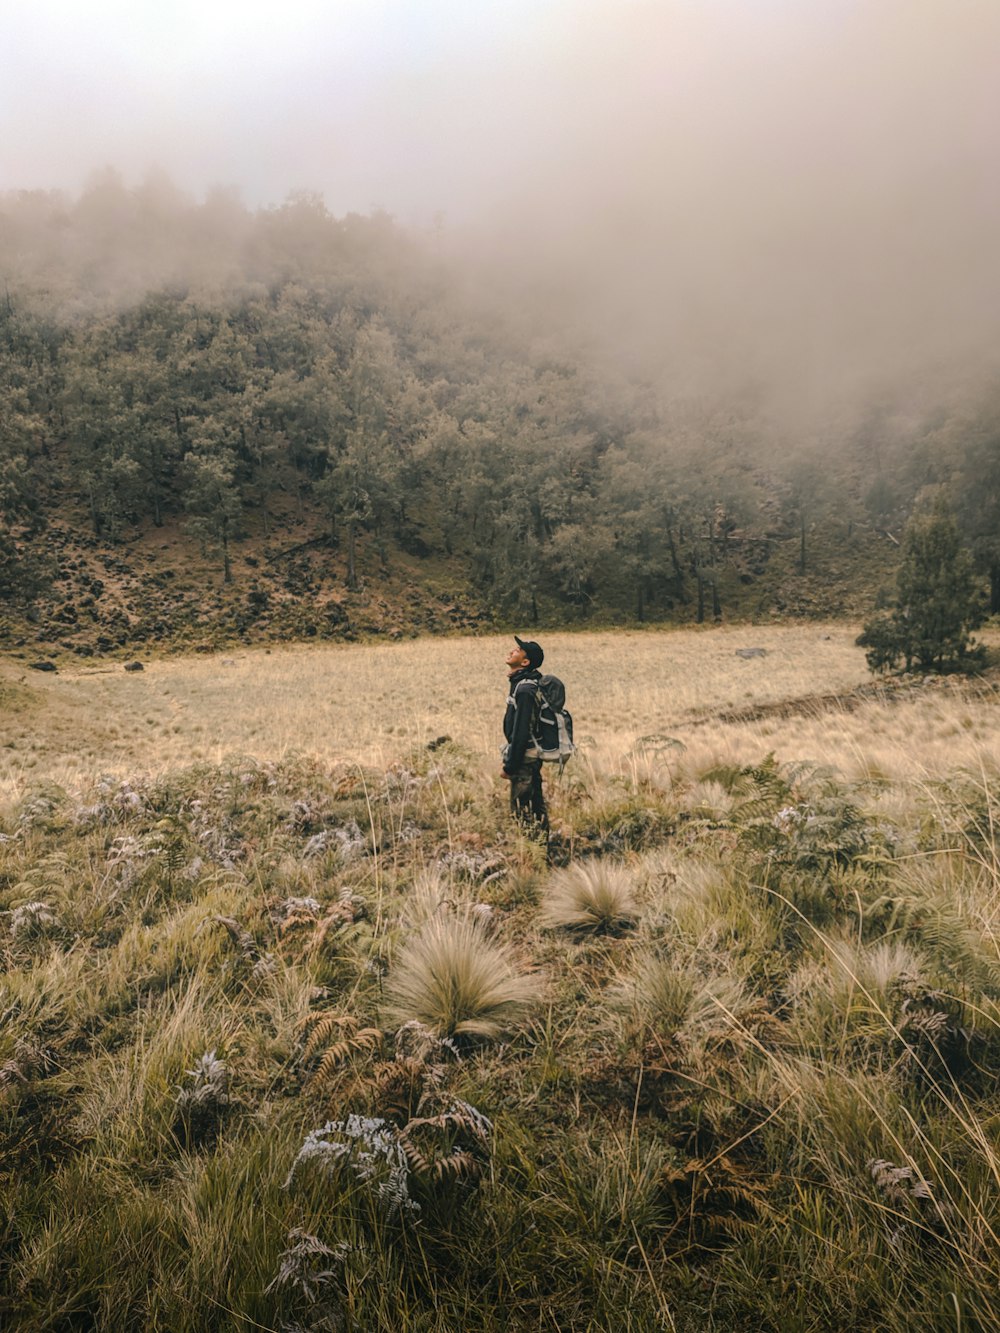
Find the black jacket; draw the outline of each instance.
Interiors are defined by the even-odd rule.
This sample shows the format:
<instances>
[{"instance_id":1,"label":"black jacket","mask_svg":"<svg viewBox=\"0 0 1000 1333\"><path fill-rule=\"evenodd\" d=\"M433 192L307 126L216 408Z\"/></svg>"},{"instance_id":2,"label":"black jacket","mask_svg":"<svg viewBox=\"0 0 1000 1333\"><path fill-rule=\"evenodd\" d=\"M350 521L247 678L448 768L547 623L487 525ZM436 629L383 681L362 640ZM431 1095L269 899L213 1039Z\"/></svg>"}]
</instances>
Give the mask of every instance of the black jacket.
<instances>
[{"instance_id":1,"label":"black jacket","mask_svg":"<svg viewBox=\"0 0 1000 1333\"><path fill-rule=\"evenodd\" d=\"M532 739L532 727L535 710L537 686L542 674L537 669L525 668L509 677L509 696L503 723L504 735L508 745L503 767L505 773L512 774L523 764L526 749L530 747Z\"/></svg>"}]
</instances>

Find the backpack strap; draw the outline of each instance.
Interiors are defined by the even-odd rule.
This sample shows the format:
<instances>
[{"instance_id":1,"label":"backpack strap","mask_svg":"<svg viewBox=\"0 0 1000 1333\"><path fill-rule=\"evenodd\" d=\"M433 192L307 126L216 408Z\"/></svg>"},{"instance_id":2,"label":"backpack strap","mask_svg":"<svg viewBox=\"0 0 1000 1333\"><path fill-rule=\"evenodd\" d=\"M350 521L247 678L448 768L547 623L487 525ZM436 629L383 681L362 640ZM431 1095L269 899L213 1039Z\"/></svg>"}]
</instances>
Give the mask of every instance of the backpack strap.
<instances>
[{"instance_id":1,"label":"backpack strap","mask_svg":"<svg viewBox=\"0 0 1000 1333\"><path fill-rule=\"evenodd\" d=\"M513 691L508 697L508 703L516 704L518 693L530 688L535 696L541 693L538 681L529 678L518 682Z\"/></svg>"}]
</instances>

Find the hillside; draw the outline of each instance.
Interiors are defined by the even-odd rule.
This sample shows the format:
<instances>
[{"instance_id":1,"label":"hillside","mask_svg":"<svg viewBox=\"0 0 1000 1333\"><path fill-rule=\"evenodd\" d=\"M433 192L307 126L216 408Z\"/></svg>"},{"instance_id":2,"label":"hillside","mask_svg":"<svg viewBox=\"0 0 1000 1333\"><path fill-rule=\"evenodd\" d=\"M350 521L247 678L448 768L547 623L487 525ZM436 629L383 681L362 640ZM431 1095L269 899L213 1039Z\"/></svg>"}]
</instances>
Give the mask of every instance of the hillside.
<instances>
[{"instance_id":1,"label":"hillside","mask_svg":"<svg viewBox=\"0 0 1000 1333\"><path fill-rule=\"evenodd\" d=\"M318 516L305 511L302 517L272 523L268 538L247 536L232 544L230 582L177 518L127 534L110 547L52 515L43 542L54 567L51 591L37 598L30 612L11 606L0 618L2 644L22 659L54 660L218 648L230 645L320 639L397 638L486 628L510 617L472 584L465 563L456 556L416 556L391 543L380 552L367 534L358 540L356 556L357 584L349 588L345 554L331 543ZM734 539L716 585L724 621L780 624L783 619L844 617L857 622L869 611L880 585L891 583L893 550L876 534L823 534L815 540L811 567L804 576L796 568L796 538L755 542L759 573L745 575L741 537ZM581 612L539 585L533 610L524 607L520 624L557 620L595 625L640 623L611 573L608 599ZM686 605L648 609L642 619L690 623L698 616L694 593ZM706 599L705 620L713 620L711 601Z\"/></svg>"},{"instance_id":2,"label":"hillside","mask_svg":"<svg viewBox=\"0 0 1000 1333\"><path fill-rule=\"evenodd\" d=\"M25 194L0 199L0 270L6 285L0 312L0 637L18 651L98 653L355 634L402 634L491 623L680 623L864 614L893 581L898 536L913 505L929 490L944 490L955 508L993 610L1000 608L996 404L982 384L939 398L927 387L912 401L857 402L807 431L775 416L753 386L713 401L643 377L550 308L514 307L463 263L382 217L335 219L311 196L262 212L142 196L106 179L78 200Z\"/></svg>"}]
</instances>

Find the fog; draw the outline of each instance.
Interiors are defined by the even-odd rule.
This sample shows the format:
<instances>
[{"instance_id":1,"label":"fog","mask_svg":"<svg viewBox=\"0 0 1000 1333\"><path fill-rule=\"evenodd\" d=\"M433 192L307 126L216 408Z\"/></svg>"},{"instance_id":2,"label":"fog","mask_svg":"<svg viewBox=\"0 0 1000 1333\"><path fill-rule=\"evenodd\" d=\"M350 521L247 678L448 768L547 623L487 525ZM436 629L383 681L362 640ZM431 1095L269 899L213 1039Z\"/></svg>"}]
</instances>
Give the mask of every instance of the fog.
<instances>
[{"instance_id":1,"label":"fog","mask_svg":"<svg viewBox=\"0 0 1000 1333\"><path fill-rule=\"evenodd\" d=\"M93 169L112 163L135 183L156 167L192 193L235 183L251 207L278 202L293 188L320 190L333 213L386 208L404 224L427 228L436 217L442 250L487 260L512 297L608 347L670 388L759 391L794 418L832 410L846 398L958 384L1000 363L1000 176L995 142L1000 115L1000 6L993 0L482 0L349 0L225 3L39 0L28 6L1 0L5 73L0 92L0 189L81 187Z\"/></svg>"}]
</instances>

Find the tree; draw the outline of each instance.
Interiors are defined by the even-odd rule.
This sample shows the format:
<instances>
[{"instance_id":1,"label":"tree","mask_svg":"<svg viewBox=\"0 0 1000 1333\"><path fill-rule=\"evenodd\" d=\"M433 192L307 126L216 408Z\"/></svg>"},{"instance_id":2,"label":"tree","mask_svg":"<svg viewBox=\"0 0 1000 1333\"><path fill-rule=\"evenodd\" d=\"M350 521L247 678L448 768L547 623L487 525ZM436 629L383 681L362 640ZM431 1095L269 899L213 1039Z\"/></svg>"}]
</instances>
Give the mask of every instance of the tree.
<instances>
[{"instance_id":1,"label":"tree","mask_svg":"<svg viewBox=\"0 0 1000 1333\"><path fill-rule=\"evenodd\" d=\"M867 623L858 642L867 649L866 658L872 671L893 669L902 658L908 671L915 665L922 671L937 671L959 666L968 659L972 645L971 632L982 620L978 585L969 555L962 546L953 513L944 498L938 497L927 507L914 512L903 535L901 566L897 578L897 600L895 608Z\"/></svg>"},{"instance_id":2,"label":"tree","mask_svg":"<svg viewBox=\"0 0 1000 1333\"><path fill-rule=\"evenodd\" d=\"M232 582L230 542L238 533L242 507L240 492L236 481L237 461L233 451L224 445L210 440L209 433L214 422L209 418L204 427L205 434L185 460L188 483L185 496L185 506L191 515L187 526L201 541L203 549L214 549L222 553L224 582Z\"/></svg>"},{"instance_id":3,"label":"tree","mask_svg":"<svg viewBox=\"0 0 1000 1333\"><path fill-rule=\"evenodd\" d=\"M346 532L348 589L357 589L356 546L358 529L373 529L385 564L384 528L389 519L401 506L400 475L402 461L408 448L409 425L404 376L389 332L376 320L359 330L340 386L328 396L336 408L330 408L331 435L328 446L327 472L316 491L330 517L332 530L341 525Z\"/></svg>"},{"instance_id":4,"label":"tree","mask_svg":"<svg viewBox=\"0 0 1000 1333\"><path fill-rule=\"evenodd\" d=\"M13 603L28 603L48 585L48 562L32 541L43 529L44 519L35 496L35 481L27 457L9 449L9 441L0 434L0 601L9 600ZM0 410L0 422L6 415Z\"/></svg>"},{"instance_id":5,"label":"tree","mask_svg":"<svg viewBox=\"0 0 1000 1333\"><path fill-rule=\"evenodd\" d=\"M805 575L808 565L808 551L807 538L817 519L823 516L828 498L826 493L827 481L827 471L811 458L801 457L793 460L788 469L788 506L798 532L799 550L797 565L799 574Z\"/></svg>"},{"instance_id":6,"label":"tree","mask_svg":"<svg viewBox=\"0 0 1000 1333\"><path fill-rule=\"evenodd\" d=\"M961 450L961 474L958 489L958 509L963 531L970 543L972 553L978 567L989 579L989 614L1000 614L1000 427L995 414L985 414L969 431Z\"/></svg>"},{"instance_id":7,"label":"tree","mask_svg":"<svg viewBox=\"0 0 1000 1333\"><path fill-rule=\"evenodd\" d=\"M41 491L44 469L41 461L46 455L46 424L43 414L37 411L18 358L10 353L30 330L23 326L15 329L15 315L8 302L8 308L0 313L0 526L0 602L27 604L49 584L50 562L37 539L46 525Z\"/></svg>"}]
</instances>

